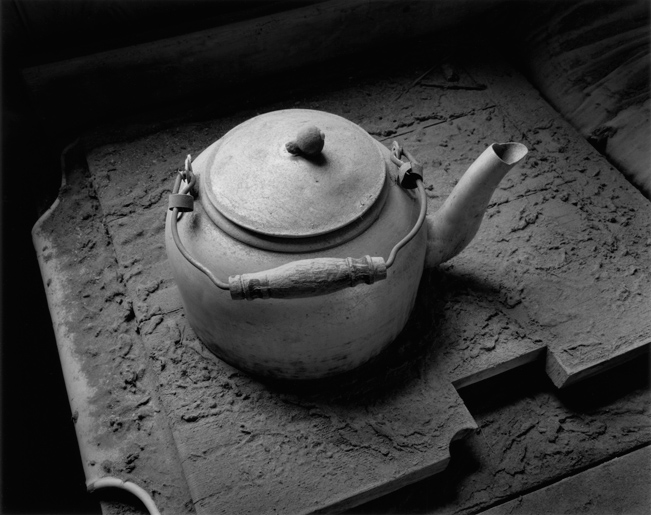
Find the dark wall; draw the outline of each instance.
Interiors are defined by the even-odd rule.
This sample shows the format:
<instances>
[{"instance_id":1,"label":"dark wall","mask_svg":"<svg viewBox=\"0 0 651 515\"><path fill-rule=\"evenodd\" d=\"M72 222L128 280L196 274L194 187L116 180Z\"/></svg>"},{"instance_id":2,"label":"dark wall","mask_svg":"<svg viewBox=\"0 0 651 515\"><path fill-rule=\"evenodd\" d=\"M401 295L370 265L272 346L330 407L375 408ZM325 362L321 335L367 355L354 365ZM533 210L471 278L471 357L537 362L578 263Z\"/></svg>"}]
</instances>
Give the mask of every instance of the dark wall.
<instances>
[{"instance_id":1,"label":"dark wall","mask_svg":"<svg viewBox=\"0 0 651 515\"><path fill-rule=\"evenodd\" d=\"M18 64L23 67L57 61L147 42L211 28L318 2L319 0L101 0L3 0L3 38L10 50L18 56Z\"/></svg>"},{"instance_id":2,"label":"dark wall","mask_svg":"<svg viewBox=\"0 0 651 515\"><path fill-rule=\"evenodd\" d=\"M1 513L97 513L99 506L85 491L85 481L43 287L30 233L32 225L46 202L45 198L55 196L60 178L56 148L51 142L52 138L43 131L34 112L30 109L27 95L15 69L4 64L3 68L2 125L2 259L2 327L1 342L2 444L1 469L2 501L0 508Z\"/></svg>"}]
</instances>

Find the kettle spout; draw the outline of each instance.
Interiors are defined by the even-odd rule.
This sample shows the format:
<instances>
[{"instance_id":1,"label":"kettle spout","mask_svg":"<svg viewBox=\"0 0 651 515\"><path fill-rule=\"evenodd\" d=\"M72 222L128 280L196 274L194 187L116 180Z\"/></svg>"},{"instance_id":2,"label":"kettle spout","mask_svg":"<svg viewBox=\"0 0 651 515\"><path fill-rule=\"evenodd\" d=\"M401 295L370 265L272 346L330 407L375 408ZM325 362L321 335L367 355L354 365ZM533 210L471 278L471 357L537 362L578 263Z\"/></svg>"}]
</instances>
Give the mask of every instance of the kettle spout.
<instances>
[{"instance_id":1,"label":"kettle spout","mask_svg":"<svg viewBox=\"0 0 651 515\"><path fill-rule=\"evenodd\" d=\"M428 246L426 258L427 266L434 267L450 259L460 253L470 242L476 234L493 193L504 176L528 154L528 150L522 143L494 143L486 149L474 163L470 166L443 205L432 217L428 217Z\"/></svg>"}]
</instances>

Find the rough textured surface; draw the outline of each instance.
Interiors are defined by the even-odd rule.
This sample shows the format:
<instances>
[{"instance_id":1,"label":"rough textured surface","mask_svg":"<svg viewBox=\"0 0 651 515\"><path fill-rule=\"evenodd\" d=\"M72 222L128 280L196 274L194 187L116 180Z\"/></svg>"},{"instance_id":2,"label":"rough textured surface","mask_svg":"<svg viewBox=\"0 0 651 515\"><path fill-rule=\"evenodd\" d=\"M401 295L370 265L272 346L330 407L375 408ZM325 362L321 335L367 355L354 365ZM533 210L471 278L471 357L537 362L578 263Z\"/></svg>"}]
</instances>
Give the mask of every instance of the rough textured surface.
<instances>
[{"instance_id":1,"label":"rough textured surface","mask_svg":"<svg viewBox=\"0 0 651 515\"><path fill-rule=\"evenodd\" d=\"M484 515L494 515L544 513L567 514L585 513L609 515L619 514L634 515L647 515L651 506L651 448L647 446L588 470L562 480L547 487L486 511Z\"/></svg>"},{"instance_id":2,"label":"rough textured surface","mask_svg":"<svg viewBox=\"0 0 651 515\"><path fill-rule=\"evenodd\" d=\"M165 514L194 513L189 490L180 467L179 457L156 388L156 379L149 366L146 351L139 336L131 299L124 287L124 280L115 256L96 194L89 182L83 158L71 150L65 158L68 184L61 189L58 204L35 225L33 236L55 329L60 356L87 480L92 481L109 476L136 483L148 492ZM106 496L103 491L99 498L113 500L103 506L108 513L127 513L135 500L130 495Z\"/></svg>"},{"instance_id":3,"label":"rough textured surface","mask_svg":"<svg viewBox=\"0 0 651 515\"><path fill-rule=\"evenodd\" d=\"M492 64L475 68L473 72L480 82L487 85L486 94L504 109L504 115L498 124L490 114L482 125L488 138L520 137L531 150L527 162L509 174L494 197L484 225L472 247L449 264L465 275L469 273L484 284L494 284L501 298L501 311L527 328L526 333L531 339L541 338L547 347L547 369L552 380L560 387L597 372L609 362L615 362L648 347L651 337L651 263L648 259L651 243L651 204L639 193L585 141L575 136L575 131L518 75ZM447 184L440 178L432 184Z\"/></svg>"},{"instance_id":4,"label":"rough textured surface","mask_svg":"<svg viewBox=\"0 0 651 515\"><path fill-rule=\"evenodd\" d=\"M648 259L651 206L634 188L542 100L538 93L511 68L489 61L481 67L465 61L434 67L425 79L446 85L444 69L456 67L457 80L448 89L432 88L412 81L426 70L414 70L392 78L366 77L347 88L314 92L302 100L264 106L264 111L294 106L329 111L351 119L388 145L396 137L424 163L431 212L438 208L471 162L493 141L521 140L531 149L526 161L509 174L494 196L478 236L468 249L430 276L430 290L435 291L433 339L437 344L437 354L458 387L536 358L546 346L549 373L559 387L596 371L613 359L624 359L649 343L651 335L651 271ZM250 110L214 120L179 126L136 141L98 149L90 156L98 187L110 220L134 212L133 202L119 197L124 180L111 189L102 184L121 172L115 165L138 170L145 167L153 180L144 179L130 194L162 207L171 178L170 169L179 166L186 153L197 154L232 127L258 113ZM120 219L131 232L136 226ZM162 252L162 243L153 246ZM142 213L137 218L152 216Z\"/></svg>"},{"instance_id":5,"label":"rough textured surface","mask_svg":"<svg viewBox=\"0 0 651 515\"><path fill-rule=\"evenodd\" d=\"M417 320L430 303L425 297L411 324L388 353L365 370L335 381L301 386L262 384L207 354L188 327L166 264L163 243L165 193L169 187L169 167L161 174L159 161L173 160L178 151L166 148L165 135L160 134L120 147L103 148L91 156L95 180L119 261L125 270L126 285L134 299L135 316L159 377L158 388L167 410L197 511L208 513L259 513L262 506L281 512L303 512L358 503L443 469L447 463L449 441L475 427L456 391L434 363L421 360L427 323ZM207 132L188 125L175 134L173 145L203 147ZM147 151L148 145L156 146L153 160ZM200 143L186 143L185 138L198 138Z\"/></svg>"},{"instance_id":6,"label":"rough textured surface","mask_svg":"<svg viewBox=\"0 0 651 515\"><path fill-rule=\"evenodd\" d=\"M643 258L649 248L650 206L596 151L571 131L518 74L496 62L489 68L451 63L460 79L448 88L425 86L413 81L427 70L415 67L387 77L361 77L346 87L328 91L316 89L306 98L265 106L264 111L294 106L326 110L347 117L387 142L396 137L425 164L431 209L436 209L473 159L492 141L522 140L530 146L531 157L508 177L496 194L478 238L463 254L439 269L427 271L421 284L417 308L405 332L386 354L357 374L297 391L285 385L263 385L209 356L187 326L165 259L163 237L166 200L174 173L188 152L195 155L238 123L256 114L254 109L213 120L184 123L132 141L108 143L90 150L89 161L94 186L136 325L151 366L197 512L259 513L262 505L268 510L304 512L328 506L342 509L441 470L447 462L449 441L475 425L449 381L467 385L535 359L548 349L548 364L561 363L568 376L553 377L560 386L571 376L641 348L649 336L649 264ZM493 421L476 416L482 425L482 435L471 442L486 452L488 468L499 462L499 452L520 451L505 469L491 470L499 482L494 491L469 487L461 511L526 488L539 476L522 473L528 448L515 445L540 425L540 438L548 438L546 424L555 418L534 399L523 399L493 438L485 438ZM518 409L531 412L532 427L518 427ZM570 453L568 460L597 460L586 445L585 454ZM629 440L646 441L640 420ZM446 73L436 68L429 77L445 85ZM557 411L560 426L570 427L574 421ZM618 434L620 445L633 445ZM110 412L125 427L120 413Z\"/></svg>"},{"instance_id":7,"label":"rough textured surface","mask_svg":"<svg viewBox=\"0 0 651 515\"><path fill-rule=\"evenodd\" d=\"M539 364L531 364L462 390L463 399L480 427L478 434L452 445L452 462L445 472L351 511L355 513L381 514L385 513L470 514L477 513L578 473L639 448L648 447L651 442L651 413L649 382L649 363L647 355L564 390L557 390L550 382ZM648 461L639 468L629 469L626 473L638 473L648 478L651 471L651 465ZM559 513L555 511L534 510L528 513Z\"/></svg>"}]
</instances>

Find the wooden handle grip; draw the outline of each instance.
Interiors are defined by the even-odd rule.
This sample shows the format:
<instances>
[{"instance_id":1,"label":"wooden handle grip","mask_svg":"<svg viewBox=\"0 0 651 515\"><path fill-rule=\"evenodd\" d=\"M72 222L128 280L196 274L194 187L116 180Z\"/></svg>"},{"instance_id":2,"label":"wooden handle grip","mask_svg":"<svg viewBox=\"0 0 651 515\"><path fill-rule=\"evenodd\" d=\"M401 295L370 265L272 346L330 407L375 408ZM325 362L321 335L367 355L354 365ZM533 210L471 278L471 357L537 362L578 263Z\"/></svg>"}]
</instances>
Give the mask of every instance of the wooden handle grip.
<instances>
[{"instance_id":1,"label":"wooden handle grip","mask_svg":"<svg viewBox=\"0 0 651 515\"><path fill-rule=\"evenodd\" d=\"M239 275L229 277L229 285L231 296L234 300L248 299L246 300L275 298L284 299L308 297L328 294L348 287L352 287L362 283L371 284L378 280L385 279L388 274L383 257L375 257L365 256L359 259L349 258L323 258L295 261L276 268L260 272Z\"/></svg>"}]
</instances>

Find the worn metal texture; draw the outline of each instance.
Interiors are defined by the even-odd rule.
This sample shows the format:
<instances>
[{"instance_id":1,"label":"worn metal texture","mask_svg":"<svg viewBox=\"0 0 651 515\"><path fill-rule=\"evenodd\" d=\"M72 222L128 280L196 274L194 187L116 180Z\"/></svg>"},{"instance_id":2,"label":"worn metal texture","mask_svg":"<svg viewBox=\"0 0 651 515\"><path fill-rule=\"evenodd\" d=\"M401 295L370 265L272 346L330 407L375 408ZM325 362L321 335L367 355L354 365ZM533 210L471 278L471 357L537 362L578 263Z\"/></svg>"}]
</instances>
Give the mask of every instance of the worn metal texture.
<instances>
[{"instance_id":1,"label":"worn metal texture","mask_svg":"<svg viewBox=\"0 0 651 515\"><path fill-rule=\"evenodd\" d=\"M651 492L649 488L649 465L651 461L651 447L647 446L623 456L615 458L594 468L562 480L540 490L485 511L485 515L512 515L536 513L588 513L609 515L614 513L637 514L647 514L651 504Z\"/></svg>"},{"instance_id":2,"label":"worn metal texture","mask_svg":"<svg viewBox=\"0 0 651 515\"><path fill-rule=\"evenodd\" d=\"M59 354L88 485L101 478L115 477L132 482L145 489L157 504L164 507L163 513L185 514L195 512L186 480L182 473L178 452L156 386L156 377L149 364L146 350L139 335L131 298L125 290L124 280L107 231L101 207L90 181L84 159L77 148L64 155L65 179L57 201L33 228L33 239L52 316ZM123 503L102 504L106 513L122 513Z\"/></svg>"},{"instance_id":3,"label":"worn metal texture","mask_svg":"<svg viewBox=\"0 0 651 515\"><path fill-rule=\"evenodd\" d=\"M480 427L476 435L453 444L451 464L444 472L350 511L359 514L426 513L430 515L465 515L476 514L513 501L530 493L540 495L545 486L557 484L582 474L599 474L598 467L620 457L648 447L651 442L648 359L637 359L562 390L557 390L537 363L527 365L461 390L464 401ZM651 473L651 462L642 458L636 464L622 465L620 480L627 481L629 490L617 492L602 487L598 503L597 498L576 490L574 496L558 497L554 508L524 510L520 513L538 514L559 513L648 513L648 503L644 511L627 510L648 498L648 478ZM608 510L614 499L622 499L621 510Z\"/></svg>"},{"instance_id":4,"label":"worn metal texture","mask_svg":"<svg viewBox=\"0 0 651 515\"><path fill-rule=\"evenodd\" d=\"M203 348L186 323L175 286L171 282L161 242L165 214L154 207L149 214L141 210L108 223L118 258L124 265L125 281L133 296L135 316L159 379L158 389L166 409L197 512L210 513L310 512L325 509L344 509L443 470L449 459L449 442L473 430L476 426L452 385L430 361L422 361L422 335L429 325L423 312L429 304L425 297L412 323L389 353L361 372L337 380L311 385L265 385L214 358ZM130 173L134 180L152 184L154 177ZM126 177L113 183L128 188L134 184Z\"/></svg>"},{"instance_id":5,"label":"worn metal texture","mask_svg":"<svg viewBox=\"0 0 651 515\"><path fill-rule=\"evenodd\" d=\"M186 323L178 294L167 266L163 239L166 201L174 171L181 167L186 154L197 154L230 129L257 113L250 109L212 120L179 124L151 135L89 149L89 168L100 215L108 236L105 250L114 254L126 297L132 301L134 320L179 454L196 512L214 513L304 512L345 509L442 470L449 460L449 442L476 426L454 388L475 383L546 355L548 374L559 387L603 370L647 347L651 333L651 273L648 258L651 209L647 201L560 118L516 72L498 62L482 65L451 63L459 78L447 88L443 70L429 72L438 88L413 82L430 66L385 76L364 76L345 87L329 90L318 89L301 98L266 106L264 110L298 107L326 110L350 119L387 144L398 138L424 165L431 210L437 209L473 159L492 142L521 141L531 148L527 160L508 175L494 197L476 240L460 255L441 267L425 271L413 316L402 335L378 360L353 375L317 385L295 387L262 383L220 362L205 350ZM95 299L97 285L88 284L86 294ZM71 304L83 302L78 295L69 297Z\"/></svg>"}]
</instances>

